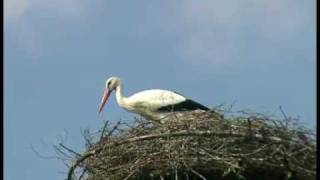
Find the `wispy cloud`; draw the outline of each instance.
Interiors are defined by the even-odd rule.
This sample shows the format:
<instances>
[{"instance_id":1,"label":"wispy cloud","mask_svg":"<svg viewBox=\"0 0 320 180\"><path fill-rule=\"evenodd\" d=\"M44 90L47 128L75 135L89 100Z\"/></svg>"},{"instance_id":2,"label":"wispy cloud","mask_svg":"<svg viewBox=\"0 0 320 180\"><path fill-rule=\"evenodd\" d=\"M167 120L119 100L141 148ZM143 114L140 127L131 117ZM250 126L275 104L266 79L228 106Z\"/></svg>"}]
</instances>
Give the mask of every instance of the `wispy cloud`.
<instances>
[{"instance_id":1,"label":"wispy cloud","mask_svg":"<svg viewBox=\"0 0 320 180\"><path fill-rule=\"evenodd\" d=\"M175 24L179 34L170 30L165 32L173 36L179 36L179 40L171 43L176 44L178 54L191 63L198 62L206 64L213 64L217 67L227 65L234 64L240 59L244 62L245 58L237 58L243 54L248 54L245 48L251 48L264 41L276 41L284 45L292 43L307 28L311 28L310 23L313 23L315 14L313 9L314 0L309 1L293 0L244 0L240 1L234 0L227 0L223 1L213 0L186 0L180 3L170 2L168 5L172 11L171 16L176 16L171 19L167 16L162 15L165 11L157 6L147 6L148 2L141 5L141 9L147 12L145 16L149 16L150 21L141 24L140 19L129 19L138 21L131 26L142 26L138 33L143 34L147 31L149 26L160 24L159 26L164 26L168 25L171 27ZM92 16L92 19L98 19L97 15L106 14L100 13L92 13L96 10L89 9L98 6L85 6L86 1L78 0L4 0L4 9L5 23L13 25L21 24L27 16L30 23L31 21L38 12L45 12L48 16L71 21L82 20L85 11L90 12L84 15ZM34 38L25 39L23 40L32 42L32 46L27 45L26 48L33 47L36 49L41 46L37 38L41 33L39 29L29 24L24 29L14 28L18 31L27 31L19 35L33 34ZM117 23L117 16L113 16L115 20L110 22ZM108 6L106 2L98 2L105 6ZM34 16L28 17L29 12ZM128 15L124 11L123 16ZM105 26L102 22L101 27Z\"/></svg>"},{"instance_id":2,"label":"wispy cloud","mask_svg":"<svg viewBox=\"0 0 320 180\"><path fill-rule=\"evenodd\" d=\"M314 14L312 10L313 1L309 2L294 0L264 0L260 1L248 0L239 1L235 0L220 1L214 0L201 0L197 1L191 0L187 0L182 9L181 14L185 22L187 34L181 43L179 49L181 54L185 59L201 61L207 63L213 63L217 65L233 63L241 52L242 43L250 43L250 38L259 38L270 41L276 41L282 43L289 43L300 35L303 30L310 28L310 24L314 21Z\"/></svg>"},{"instance_id":3,"label":"wispy cloud","mask_svg":"<svg viewBox=\"0 0 320 180\"><path fill-rule=\"evenodd\" d=\"M4 18L5 22L11 22L16 21L20 19L24 16L25 13L28 8L29 3L25 0L20 0L22 1L16 0L4 0Z\"/></svg>"},{"instance_id":4,"label":"wispy cloud","mask_svg":"<svg viewBox=\"0 0 320 180\"><path fill-rule=\"evenodd\" d=\"M4 0L4 17L6 38L10 39L10 42L22 47L25 52L35 59L42 53L41 47L43 46L43 35L48 33L44 32L45 28L40 28L35 24L39 23L39 16L44 16L49 17L51 21L52 18L56 19L62 22L67 21L74 21L82 18L79 18L84 9L82 5L80 0Z\"/></svg>"},{"instance_id":5,"label":"wispy cloud","mask_svg":"<svg viewBox=\"0 0 320 180\"><path fill-rule=\"evenodd\" d=\"M42 9L48 10L54 13L59 14L63 13L62 14L67 17L74 17L78 15L80 13L81 9L81 4L79 0L4 0L4 17L5 23L16 23L20 21L24 18L28 11L36 11Z\"/></svg>"}]
</instances>

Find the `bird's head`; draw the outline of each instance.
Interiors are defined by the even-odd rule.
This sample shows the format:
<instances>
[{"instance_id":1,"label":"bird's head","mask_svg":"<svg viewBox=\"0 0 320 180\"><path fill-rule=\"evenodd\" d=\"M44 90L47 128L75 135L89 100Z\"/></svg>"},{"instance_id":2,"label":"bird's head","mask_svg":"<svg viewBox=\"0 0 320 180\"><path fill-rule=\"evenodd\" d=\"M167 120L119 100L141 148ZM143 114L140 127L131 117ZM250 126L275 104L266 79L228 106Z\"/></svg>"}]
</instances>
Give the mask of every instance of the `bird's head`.
<instances>
[{"instance_id":1,"label":"bird's head","mask_svg":"<svg viewBox=\"0 0 320 180\"><path fill-rule=\"evenodd\" d=\"M102 98L101 101L99 109L99 112L100 114L107 101L109 97L113 90L114 90L119 86L121 82L120 78L116 77L111 77L106 80L106 81L104 93Z\"/></svg>"},{"instance_id":2,"label":"bird's head","mask_svg":"<svg viewBox=\"0 0 320 180\"><path fill-rule=\"evenodd\" d=\"M118 77L111 77L106 80L105 88L109 90L110 91L112 91L116 89L120 84L120 78Z\"/></svg>"}]
</instances>

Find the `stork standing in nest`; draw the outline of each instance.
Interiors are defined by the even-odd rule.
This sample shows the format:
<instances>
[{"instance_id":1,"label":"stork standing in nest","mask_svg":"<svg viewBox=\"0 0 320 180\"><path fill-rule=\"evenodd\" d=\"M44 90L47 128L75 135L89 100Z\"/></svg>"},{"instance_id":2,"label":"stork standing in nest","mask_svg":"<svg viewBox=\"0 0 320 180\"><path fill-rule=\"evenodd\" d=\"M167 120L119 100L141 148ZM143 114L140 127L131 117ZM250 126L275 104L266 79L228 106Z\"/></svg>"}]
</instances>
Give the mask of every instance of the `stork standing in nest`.
<instances>
[{"instance_id":1,"label":"stork standing in nest","mask_svg":"<svg viewBox=\"0 0 320 180\"><path fill-rule=\"evenodd\" d=\"M121 79L118 77L112 77L106 80L106 85L99 109L99 113L101 113L104 107L107 102L110 95L114 90L116 94L116 98L118 105L128 111L133 112L139 114L149 120L163 123L170 118L173 113L176 117L178 113L180 116L185 112L196 111L205 112L210 110L209 108L193 100L187 98L178 93L166 90L156 89L145 90L137 93L129 97L125 97L123 94L123 85Z\"/></svg>"}]
</instances>

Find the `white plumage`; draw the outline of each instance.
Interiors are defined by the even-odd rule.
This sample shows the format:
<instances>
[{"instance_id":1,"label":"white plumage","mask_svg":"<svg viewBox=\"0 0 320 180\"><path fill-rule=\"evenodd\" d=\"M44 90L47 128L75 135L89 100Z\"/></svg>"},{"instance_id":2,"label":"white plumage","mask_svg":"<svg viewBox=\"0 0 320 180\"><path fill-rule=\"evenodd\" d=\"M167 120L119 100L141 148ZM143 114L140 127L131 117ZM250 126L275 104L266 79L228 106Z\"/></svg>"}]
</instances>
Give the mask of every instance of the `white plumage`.
<instances>
[{"instance_id":1,"label":"white plumage","mask_svg":"<svg viewBox=\"0 0 320 180\"><path fill-rule=\"evenodd\" d=\"M181 95L178 94L167 90L156 89L153 89L149 90L145 90L132 95L128 98L127 99L131 104L140 103L145 104L146 107L150 109L155 110L164 106L166 106L180 103L186 100L186 98Z\"/></svg>"},{"instance_id":2,"label":"white plumage","mask_svg":"<svg viewBox=\"0 0 320 180\"><path fill-rule=\"evenodd\" d=\"M123 87L121 79L117 77L110 77L106 82L106 86L105 91L100 104L99 113L103 110L103 108L107 101L112 91L115 90L117 103L123 108L131 112L137 113L150 120L159 121L163 121L170 113L175 112L179 112L193 110L202 110L206 111L210 109L175 92L170 91L166 90L156 89L147 90L136 93L129 97L124 97L123 92Z\"/></svg>"}]
</instances>

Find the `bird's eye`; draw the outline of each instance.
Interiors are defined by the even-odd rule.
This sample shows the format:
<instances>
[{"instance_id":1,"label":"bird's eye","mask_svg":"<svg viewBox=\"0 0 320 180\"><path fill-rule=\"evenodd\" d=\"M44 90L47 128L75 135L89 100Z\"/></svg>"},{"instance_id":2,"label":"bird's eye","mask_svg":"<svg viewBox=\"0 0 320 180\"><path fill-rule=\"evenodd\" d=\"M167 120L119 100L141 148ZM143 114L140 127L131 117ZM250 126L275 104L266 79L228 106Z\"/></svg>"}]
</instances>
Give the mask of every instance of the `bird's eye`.
<instances>
[{"instance_id":1,"label":"bird's eye","mask_svg":"<svg viewBox=\"0 0 320 180\"><path fill-rule=\"evenodd\" d=\"M109 81L107 85L109 87L111 83L111 81Z\"/></svg>"}]
</instances>

